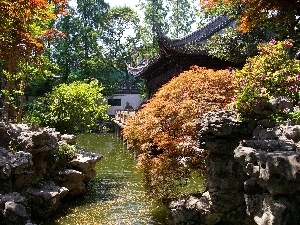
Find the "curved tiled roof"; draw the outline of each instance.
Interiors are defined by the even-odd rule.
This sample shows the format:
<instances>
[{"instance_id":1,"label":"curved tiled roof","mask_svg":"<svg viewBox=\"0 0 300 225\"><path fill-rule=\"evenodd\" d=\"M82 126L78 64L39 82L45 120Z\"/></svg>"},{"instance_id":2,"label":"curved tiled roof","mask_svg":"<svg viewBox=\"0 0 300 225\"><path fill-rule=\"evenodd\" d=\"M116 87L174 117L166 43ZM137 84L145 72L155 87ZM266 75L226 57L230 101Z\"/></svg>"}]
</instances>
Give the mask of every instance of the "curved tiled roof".
<instances>
[{"instance_id":1,"label":"curved tiled roof","mask_svg":"<svg viewBox=\"0 0 300 225\"><path fill-rule=\"evenodd\" d=\"M220 16L215 19L208 23L208 24L192 33L181 38L176 39L172 39L163 34L160 29L157 29L158 40L160 47L160 54L156 57L154 59L145 61L141 64L136 67L132 67L129 65L127 65L128 71L131 74L135 76L139 76L143 77L143 73L149 69L153 65L161 61L164 57L176 54L191 55L207 55L206 51L203 50L199 47L202 45L213 35L220 32L225 28L232 26L234 24L234 20L227 16Z\"/></svg>"}]
</instances>

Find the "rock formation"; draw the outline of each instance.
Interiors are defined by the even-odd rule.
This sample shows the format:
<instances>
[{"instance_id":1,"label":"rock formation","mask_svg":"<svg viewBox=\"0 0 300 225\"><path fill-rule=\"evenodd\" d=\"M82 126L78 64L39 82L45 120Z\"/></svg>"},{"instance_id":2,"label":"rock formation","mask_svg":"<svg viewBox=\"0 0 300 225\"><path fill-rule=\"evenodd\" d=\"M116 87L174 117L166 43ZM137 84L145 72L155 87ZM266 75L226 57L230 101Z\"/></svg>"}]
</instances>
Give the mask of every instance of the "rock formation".
<instances>
[{"instance_id":1,"label":"rock formation","mask_svg":"<svg viewBox=\"0 0 300 225\"><path fill-rule=\"evenodd\" d=\"M76 146L77 150L77 154L71 158L61 156L58 152L58 147L65 144L76 145L76 137L73 135L62 135L54 129L46 128L35 130L24 124L8 124L0 123L0 205L1 209L0 214L0 221L6 225L19 225L30 224L30 218L46 218L52 215L58 208L62 199L68 195L72 196L81 194L86 191L85 182L92 178L96 175L94 168L95 164L103 157L100 154L88 152Z\"/></svg>"},{"instance_id":2,"label":"rock formation","mask_svg":"<svg viewBox=\"0 0 300 225\"><path fill-rule=\"evenodd\" d=\"M189 225L215 225L219 224L246 225L300 225L300 155L299 151L300 129L299 125L282 124L277 126L272 122L264 120L258 120L254 122L240 122L234 112L230 111L208 112L199 123L199 139L202 147L208 151L206 178L206 190L201 196L195 195L189 195L173 201L169 204L170 214L169 219L172 224Z\"/></svg>"}]
</instances>

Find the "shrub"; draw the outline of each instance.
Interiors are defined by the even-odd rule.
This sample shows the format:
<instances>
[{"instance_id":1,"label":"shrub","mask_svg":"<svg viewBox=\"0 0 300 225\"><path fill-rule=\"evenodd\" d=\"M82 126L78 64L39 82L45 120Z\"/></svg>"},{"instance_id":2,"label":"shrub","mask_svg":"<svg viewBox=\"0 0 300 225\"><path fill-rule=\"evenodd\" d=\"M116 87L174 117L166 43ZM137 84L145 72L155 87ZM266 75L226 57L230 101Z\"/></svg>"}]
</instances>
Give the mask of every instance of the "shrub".
<instances>
[{"instance_id":1,"label":"shrub","mask_svg":"<svg viewBox=\"0 0 300 225\"><path fill-rule=\"evenodd\" d=\"M241 114L241 118L253 118L254 114L254 109L262 103L274 98L284 96L293 100L295 104L298 104L299 98L300 65L298 60L291 59L289 52L293 45L292 40L278 41L272 40L268 43L259 45L259 54L256 56L248 59L244 67L234 73L234 78L237 89L233 98L233 102L231 103L231 107Z\"/></svg>"},{"instance_id":2,"label":"shrub","mask_svg":"<svg viewBox=\"0 0 300 225\"><path fill-rule=\"evenodd\" d=\"M197 148L196 119L208 111L220 109L225 107L233 93L233 86L231 77L227 70L215 71L194 66L188 71L182 73L160 88L153 98L149 100L137 114L137 115L127 121L127 125L123 131L124 137L127 140L128 146L134 150L138 157L138 168L143 170L146 189L149 199L155 200L172 197L178 194L178 188L183 180L188 177L192 169L197 169L201 172L204 168L204 160L206 152ZM198 165L196 168L192 165Z\"/></svg>"},{"instance_id":3,"label":"shrub","mask_svg":"<svg viewBox=\"0 0 300 225\"><path fill-rule=\"evenodd\" d=\"M88 83L78 81L68 84L62 84L54 88L54 90L45 97L40 99L33 105L29 111L29 115L25 119L25 121L34 124L41 126L48 126L55 127L59 132L66 133L86 132L97 128L100 119L108 119L107 112L108 106L105 99L100 92L104 89L95 80Z\"/></svg>"},{"instance_id":4,"label":"shrub","mask_svg":"<svg viewBox=\"0 0 300 225\"><path fill-rule=\"evenodd\" d=\"M74 158L75 158L76 155L78 151L76 147L74 145L64 144L60 146L59 145L58 152L58 156L65 159L70 160Z\"/></svg>"}]
</instances>

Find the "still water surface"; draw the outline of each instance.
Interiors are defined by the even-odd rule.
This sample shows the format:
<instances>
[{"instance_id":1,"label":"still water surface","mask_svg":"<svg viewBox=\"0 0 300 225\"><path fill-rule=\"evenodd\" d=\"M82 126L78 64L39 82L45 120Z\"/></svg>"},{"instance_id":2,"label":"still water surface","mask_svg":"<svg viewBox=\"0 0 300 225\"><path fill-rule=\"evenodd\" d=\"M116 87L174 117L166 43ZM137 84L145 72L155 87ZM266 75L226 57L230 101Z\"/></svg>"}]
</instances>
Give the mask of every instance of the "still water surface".
<instances>
[{"instance_id":1,"label":"still water surface","mask_svg":"<svg viewBox=\"0 0 300 225\"><path fill-rule=\"evenodd\" d=\"M96 168L97 176L87 184L87 192L83 195L62 204L58 213L55 214L53 218L47 220L42 223L44 225L162 225L166 224L164 208L161 206L156 206L146 202L144 197L145 193L142 183L142 175L136 172L135 167L136 162L133 155L114 134L86 134L78 136L78 145L90 151L103 154L103 159L97 163Z\"/></svg>"}]
</instances>

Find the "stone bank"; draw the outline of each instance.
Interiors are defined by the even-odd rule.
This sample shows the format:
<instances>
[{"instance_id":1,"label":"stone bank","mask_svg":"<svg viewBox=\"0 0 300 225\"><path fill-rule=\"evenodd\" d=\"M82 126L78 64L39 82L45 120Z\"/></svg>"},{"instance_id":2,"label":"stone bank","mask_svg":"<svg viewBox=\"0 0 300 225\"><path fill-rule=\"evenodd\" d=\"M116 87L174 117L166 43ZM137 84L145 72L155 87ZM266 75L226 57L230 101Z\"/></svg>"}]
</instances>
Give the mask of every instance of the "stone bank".
<instances>
[{"instance_id":1,"label":"stone bank","mask_svg":"<svg viewBox=\"0 0 300 225\"><path fill-rule=\"evenodd\" d=\"M198 127L201 146L209 152L207 160L206 191L200 195L189 195L173 201L169 205L170 212L169 219L171 224L192 225L300 225L300 126L287 124L277 125L273 122L262 119L255 122L240 122L234 112L230 111L208 112L201 120Z\"/></svg>"},{"instance_id":2,"label":"stone bank","mask_svg":"<svg viewBox=\"0 0 300 225\"><path fill-rule=\"evenodd\" d=\"M8 124L0 123L0 210L0 221L5 225L18 225L31 224L31 220L40 219L44 219L52 215L59 207L61 200L67 196L74 196L79 195L85 192L85 183L96 175L94 168L95 164L103 157L100 154L88 152L76 146L76 137L73 135L62 135L54 129L50 128L33 129L29 126L25 124ZM78 149L75 157L69 157L59 154L58 147L67 144L73 146Z\"/></svg>"}]
</instances>

